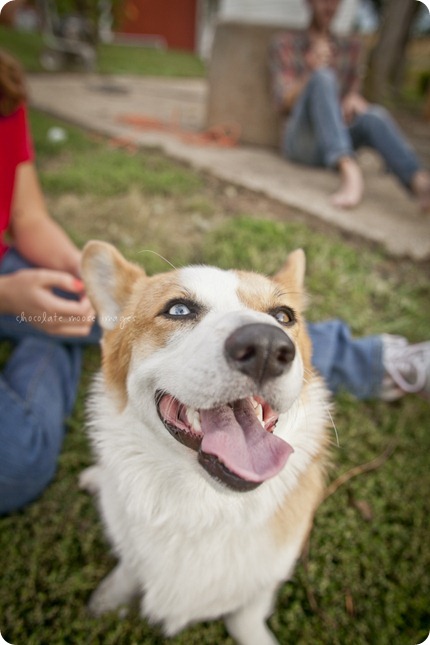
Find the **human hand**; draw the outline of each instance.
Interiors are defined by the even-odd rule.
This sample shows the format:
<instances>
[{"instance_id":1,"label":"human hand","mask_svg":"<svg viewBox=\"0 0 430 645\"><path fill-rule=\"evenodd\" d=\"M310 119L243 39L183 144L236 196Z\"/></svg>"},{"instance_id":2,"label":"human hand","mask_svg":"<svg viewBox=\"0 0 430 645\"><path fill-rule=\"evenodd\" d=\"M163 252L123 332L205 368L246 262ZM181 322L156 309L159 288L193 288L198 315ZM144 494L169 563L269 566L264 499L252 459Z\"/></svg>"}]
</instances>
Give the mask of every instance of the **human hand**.
<instances>
[{"instance_id":1,"label":"human hand","mask_svg":"<svg viewBox=\"0 0 430 645\"><path fill-rule=\"evenodd\" d=\"M308 66L313 72L323 67L327 67L331 65L333 55L332 48L329 41L324 38L317 38L312 43L305 55L305 59Z\"/></svg>"},{"instance_id":2,"label":"human hand","mask_svg":"<svg viewBox=\"0 0 430 645\"><path fill-rule=\"evenodd\" d=\"M348 93L344 98L341 104L341 108L344 121L347 125L351 124L355 117L366 112L369 106L368 102L360 95L356 93Z\"/></svg>"},{"instance_id":3,"label":"human hand","mask_svg":"<svg viewBox=\"0 0 430 645\"><path fill-rule=\"evenodd\" d=\"M95 313L88 298L84 294L83 282L70 274L63 272L37 268L20 270L1 277L2 312L16 315L18 322L27 322L49 334L69 336L84 336L88 334L95 320ZM80 300L68 300L53 293L54 288L78 295Z\"/></svg>"}]
</instances>

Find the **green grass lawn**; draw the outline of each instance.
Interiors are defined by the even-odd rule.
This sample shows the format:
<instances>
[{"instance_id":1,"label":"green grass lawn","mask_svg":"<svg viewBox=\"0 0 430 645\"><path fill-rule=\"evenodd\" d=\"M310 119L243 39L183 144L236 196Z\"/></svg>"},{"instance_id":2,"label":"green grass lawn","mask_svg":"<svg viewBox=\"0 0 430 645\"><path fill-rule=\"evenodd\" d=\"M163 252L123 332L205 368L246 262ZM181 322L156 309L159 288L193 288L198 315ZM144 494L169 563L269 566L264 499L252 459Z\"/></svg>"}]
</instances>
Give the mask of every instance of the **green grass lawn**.
<instances>
[{"instance_id":1,"label":"green grass lawn","mask_svg":"<svg viewBox=\"0 0 430 645\"><path fill-rule=\"evenodd\" d=\"M96 71L103 74L130 74L160 76L191 77L200 77L205 75L205 68L202 61L196 56L187 52L130 46L107 44L99 44L97 48L97 58ZM28 72L38 72L43 71L39 59L44 47L44 43L41 34L20 32L0 25L0 45L18 58Z\"/></svg>"},{"instance_id":2,"label":"green grass lawn","mask_svg":"<svg viewBox=\"0 0 430 645\"><path fill-rule=\"evenodd\" d=\"M289 250L301 245L308 257L309 318L315 321L339 315L350 323L355 334L399 332L416 341L429 337L429 265L391 259L382 251L329 231L318 230L297 213L279 212L277 205L196 173L153 152L130 154L109 148L107 144L62 123L68 137L65 144L52 144L46 138L47 129L58 122L34 112L32 118L40 173L51 211L80 245L93 236L113 242L130 258L143 263L150 273L167 269L166 263L148 250L157 252L175 264L201 262L273 272L281 264ZM303 645L416 645L424 641L430 629L429 456L430 452L429 404L411 396L391 405L380 402L357 402L344 393L337 397L335 419L340 445L336 448L333 431L333 478L382 454L387 446L395 446L392 455L375 470L350 480L327 499L318 512L308 557L298 565L294 578L281 588L271 625L281 643ZM83 379L75 412L70 420L57 475L42 497L23 511L0 520L0 632L13 645L99 644L104 645L160 645L167 642L156 628L150 627L134 610L122 620L114 614L95 620L88 617L85 608L89 595L114 562L104 538L93 500L77 489L78 474L92 461L85 433L85 399L92 375L99 365L98 348L86 352ZM233 645L220 622L193 626L168 642L178 645ZM8 349L0 345L4 360Z\"/></svg>"}]
</instances>

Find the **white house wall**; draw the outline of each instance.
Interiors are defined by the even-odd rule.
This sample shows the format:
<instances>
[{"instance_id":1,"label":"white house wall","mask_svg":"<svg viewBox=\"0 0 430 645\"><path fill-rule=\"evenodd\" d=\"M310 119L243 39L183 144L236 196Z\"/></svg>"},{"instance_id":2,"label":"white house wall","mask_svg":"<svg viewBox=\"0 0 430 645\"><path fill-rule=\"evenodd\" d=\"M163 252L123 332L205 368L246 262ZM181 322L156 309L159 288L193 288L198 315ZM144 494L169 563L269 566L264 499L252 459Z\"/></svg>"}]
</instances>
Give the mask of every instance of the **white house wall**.
<instances>
[{"instance_id":1,"label":"white house wall","mask_svg":"<svg viewBox=\"0 0 430 645\"><path fill-rule=\"evenodd\" d=\"M308 14L306 0L220 0L218 16L220 20L238 21L247 23L280 25L292 28L302 28L307 24ZM359 0L343 0L338 12L334 28L340 32L348 32L352 28Z\"/></svg>"}]
</instances>

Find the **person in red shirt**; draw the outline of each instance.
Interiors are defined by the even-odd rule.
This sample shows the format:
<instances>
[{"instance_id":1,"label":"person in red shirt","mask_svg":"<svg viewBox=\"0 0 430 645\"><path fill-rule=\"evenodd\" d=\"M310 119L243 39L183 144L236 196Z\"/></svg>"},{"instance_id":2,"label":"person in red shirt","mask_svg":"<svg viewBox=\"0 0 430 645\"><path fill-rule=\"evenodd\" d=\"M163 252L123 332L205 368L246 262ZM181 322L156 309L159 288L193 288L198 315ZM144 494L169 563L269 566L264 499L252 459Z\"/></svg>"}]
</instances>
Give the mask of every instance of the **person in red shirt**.
<instances>
[{"instance_id":1,"label":"person in red shirt","mask_svg":"<svg viewBox=\"0 0 430 645\"><path fill-rule=\"evenodd\" d=\"M20 507L39 495L53 477L64 434L64 420L72 410L79 382L83 345L98 340L98 331L91 332L96 316L84 292L79 273L81 253L57 223L49 216L34 164L34 153L27 120L24 76L18 62L0 49L0 338L9 339L13 344L13 350L0 376L0 513L6 513Z\"/></svg>"},{"instance_id":2,"label":"person in red shirt","mask_svg":"<svg viewBox=\"0 0 430 645\"><path fill-rule=\"evenodd\" d=\"M361 94L361 42L355 37L338 36L330 30L341 0L306 0L310 11L310 24L306 30L281 33L274 38L271 48L271 76L275 103L284 120L281 148L284 156L292 161L308 165L329 167L338 170L340 177L340 187L332 197L332 204L344 208L354 207L361 201L364 189L363 176L354 152L362 146L373 148L382 158L386 166L418 201L423 211L430 211L430 174L424 167L387 110L379 106L369 104Z\"/></svg>"},{"instance_id":3,"label":"person in red shirt","mask_svg":"<svg viewBox=\"0 0 430 645\"><path fill-rule=\"evenodd\" d=\"M0 278L0 301L1 313L14 313L24 310L35 318L38 314L54 311L58 314L55 320L43 323L43 330L58 335L87 335L89 328L88 324L79 325L69 321L73 316L78 320L90 313L91 309L88 299L84 297L78 300L71 301L52 295L52 288L56 287L77 294L82 291L82 284L79 278L80 252L61 228L49 216L33 162L33 149L27 121L23 76L17 63L4 52L0 53L0 260L4 256L8 248L4 238L7 231L13 242L13 247L27 262L35 267L25 273L17 272Z\"/></svg>"}]
</instances>

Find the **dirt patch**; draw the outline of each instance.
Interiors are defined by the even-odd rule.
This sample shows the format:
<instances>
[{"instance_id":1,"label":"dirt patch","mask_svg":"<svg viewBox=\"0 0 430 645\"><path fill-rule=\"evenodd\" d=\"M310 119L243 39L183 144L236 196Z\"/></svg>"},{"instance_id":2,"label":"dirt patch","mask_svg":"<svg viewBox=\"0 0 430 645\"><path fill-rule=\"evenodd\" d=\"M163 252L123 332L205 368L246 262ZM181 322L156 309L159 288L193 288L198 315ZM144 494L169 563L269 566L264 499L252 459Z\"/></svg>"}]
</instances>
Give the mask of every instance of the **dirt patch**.
<instances>
[{"instance_id":1,"label":"dirt patch","mask_svg":"<svg viewBox=\"0 0 430 645\"><path fill-rule=\"evenodd\" d=\"M100 198L92 195L80 196L68 194L49 199L49 208L56 218L76 240L80 245L93 238L106 240L134 253L147 249L163 254L167 257L178 257L178 249L182 249L181 255L187 262L193 257L193 249L199 247L205 234L219 225L228 215L223 208L219 209L210 198L200 194L193 197L181 197L149 196L136 189L132 189L126 194L111 198Z\"/></svg>"}]
</instances>

